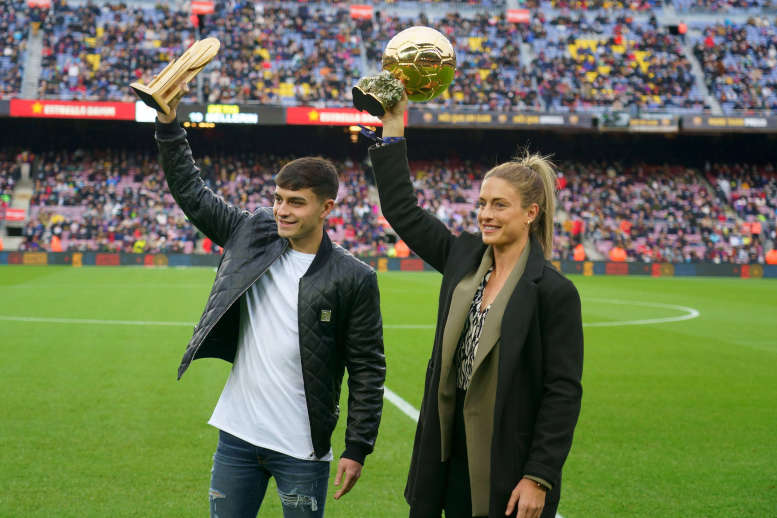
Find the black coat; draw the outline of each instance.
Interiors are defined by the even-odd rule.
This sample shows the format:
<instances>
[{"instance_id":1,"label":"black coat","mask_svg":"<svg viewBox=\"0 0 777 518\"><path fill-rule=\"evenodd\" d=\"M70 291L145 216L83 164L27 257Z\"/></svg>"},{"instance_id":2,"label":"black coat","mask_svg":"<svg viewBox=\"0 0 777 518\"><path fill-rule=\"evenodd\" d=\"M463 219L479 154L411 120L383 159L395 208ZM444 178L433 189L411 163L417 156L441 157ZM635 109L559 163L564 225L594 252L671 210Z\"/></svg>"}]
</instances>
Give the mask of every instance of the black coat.
<instances>
[{"instance_id":1,"label":"black coat","mask_svg":"<svg viewBox=\"0 0 777 518\"><path fill-rule=\"evenodd\" d=\"M330 241L325 231L322 242L312 264L300 280L298 306L298 322L302 372L315 455L322 457L329 451L331 435L339 416L339 401L344 369L348 368L349 398L345 456L361 463L373 449L381 416L385 373L380 306L376 274L370 267ZM184 131L177 123L163 124L157 122L157 140L161 161L171 193L190 221L224 251L207 303L186 350L178 371L179 379L193 360L206 357L220 358L233 363L236 353L240 320L239 299L289 247L289 241L280 237L271 210L263 207L251 214L228 204L204 185L193 159Z\"/></svg>"},{"instance_id":2,"label":"black coat","mask_svg":"<svg viewBox=\"0 0 777 518\"><path fill-rule=\"evenodd\" d=\"M489 518L503 517L511 492L524 475L534 475L551 483L553 487L547 495L542 518L555 516L560 497L562 467L569 452L581 405L582 387L583 338L579 295L574 285L545 260L540 243L533 237L525 271L507 305L501 324L501 339L491 452ZM405 494L411 509L411 517L439 518L443 504L447 466L441 460L440 428L437 393L440 381L442 339L453 291L462 278L476 270L486 249L479 234L463 233L456 237L435 217L417 206L406 157L405 141L369 149L379 190L382 210L389 223L414 252L443 274L434 344L426 375L424 394Z\"/></svg>"}]
</instances>

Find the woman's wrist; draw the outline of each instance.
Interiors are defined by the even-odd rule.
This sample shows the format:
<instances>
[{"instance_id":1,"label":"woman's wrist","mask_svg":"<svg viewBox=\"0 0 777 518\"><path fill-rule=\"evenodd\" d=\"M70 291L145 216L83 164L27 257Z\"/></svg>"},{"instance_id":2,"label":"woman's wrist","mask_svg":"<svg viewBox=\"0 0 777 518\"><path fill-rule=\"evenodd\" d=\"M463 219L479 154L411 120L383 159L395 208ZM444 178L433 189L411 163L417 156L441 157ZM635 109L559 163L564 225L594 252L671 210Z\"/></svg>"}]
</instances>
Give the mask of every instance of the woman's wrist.
<instances>
[{"instance_id":1,"label":"woman's wrist","mask_svg":"<svg viewBox=\"0 0 777 518\"><path fill-rule=\"evenodd\" d=\"M404 121L400 120L390 120L384 122L382 134L383 137L404 137Z\"/></svg>"}]
</instances>

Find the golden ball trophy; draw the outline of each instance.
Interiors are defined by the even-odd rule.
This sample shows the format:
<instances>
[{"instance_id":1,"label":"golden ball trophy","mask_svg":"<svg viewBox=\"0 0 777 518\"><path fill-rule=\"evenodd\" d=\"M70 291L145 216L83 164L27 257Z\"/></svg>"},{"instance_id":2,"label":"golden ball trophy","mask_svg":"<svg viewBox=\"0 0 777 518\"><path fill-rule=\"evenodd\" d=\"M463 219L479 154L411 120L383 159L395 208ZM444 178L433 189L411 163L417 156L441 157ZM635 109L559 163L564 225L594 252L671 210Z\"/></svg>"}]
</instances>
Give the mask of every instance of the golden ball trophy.
<instances>
[{"instance_id":1,"label":"golden ball trophy","mask_svg":"<svg viewBox=\"0 0 777 518\"><path fill-rule=\"evenodd\" d=\"M179 99L183 94L182 86L198 74L218 53L220 46L219 40L212 37L197 41L177 59L168 64L165 68L146 85L139 82L133 82L130 86L142 101L150 107L167 115L171 114L170 104Z\"/></svg>"},{"instance_id":2,"label":"golden ball trophy","mask_svg":"<svg viewBox=\"0 0 777 518\"><path fill-rule=\"evenodd\" d=\"M403 89L411 101L426 102L435 98L443 93L453 81L456 67L456 57L452 44L442 33L430 27L422 26L415 26L404 30L393 37L387 45L382 58L383 73L362 78L352 90L354 107L378 117L383 115L400 101Z\"/></svg>"}]
</instances>

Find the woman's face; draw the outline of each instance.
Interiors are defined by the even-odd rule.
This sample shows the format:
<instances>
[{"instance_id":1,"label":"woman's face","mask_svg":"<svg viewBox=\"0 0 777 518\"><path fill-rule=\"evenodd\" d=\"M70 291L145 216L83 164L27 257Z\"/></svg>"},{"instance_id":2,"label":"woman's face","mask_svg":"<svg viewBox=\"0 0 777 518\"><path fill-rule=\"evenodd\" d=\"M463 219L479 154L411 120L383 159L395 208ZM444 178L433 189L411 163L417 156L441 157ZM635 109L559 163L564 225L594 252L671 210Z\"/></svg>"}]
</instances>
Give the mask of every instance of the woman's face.
<instances>
[{"instance_id":1,"label":"woman's face","mask_svg":"<svg viewBox=\"0 0 777 518\"><path fill-rule=\"evenodd\" d=\"M490 177L482 182L478 204L478 223L484 243L495 247L508 246L514 243L525 241L528 237L530 227L527 223L535 219L538 212L538 206L535 202L527 207L523 207L522 201L516 189L506 180L496 177Z\"/></svg>"}]
</instances>

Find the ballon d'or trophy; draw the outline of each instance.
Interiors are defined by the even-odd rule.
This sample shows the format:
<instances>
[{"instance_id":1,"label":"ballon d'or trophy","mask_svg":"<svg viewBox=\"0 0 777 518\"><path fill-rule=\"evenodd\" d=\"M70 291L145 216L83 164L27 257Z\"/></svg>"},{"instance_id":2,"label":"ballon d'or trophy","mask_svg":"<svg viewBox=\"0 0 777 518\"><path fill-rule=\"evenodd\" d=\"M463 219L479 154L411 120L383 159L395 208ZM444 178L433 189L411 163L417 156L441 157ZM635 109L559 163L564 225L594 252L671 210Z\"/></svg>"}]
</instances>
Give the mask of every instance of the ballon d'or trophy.
<instances>
[{"instance_id":1,"label":"ballon d'or trophy","mask_svg":"<svg viewBox=\"0 0 777 518\"><path fill-rule=\"evenodd\" d=\"M402 98L402 90L406 92L409 100L424 102L431 100L442 94L453 81L456 65L456 57L452 44L442 33L430 27L422 26L415 26L404 30L394 36L387 45L382 58L383 71L379 74L362 78L352 90L353 102L354 107L378 117L394 107Z\"/></svg>"},{"instance_id":2,"label":"ballon d'or trophy","mask_svg":"<svg viewBox=\"0 0 777 518\"><path fill-rule=\"evenodd\" d=\"M144 103L158 111L170 115L170 103L183 95L181 85L189 81L201 71L216 55L220 47L219 39L209 37L196 42L190 47L177 59L168 64L147 86L139 82L133 82L130 86Z\"/></svg>"}]
</instances>

